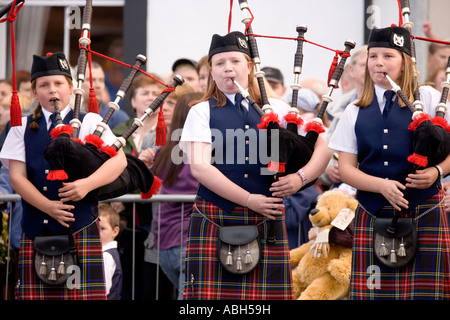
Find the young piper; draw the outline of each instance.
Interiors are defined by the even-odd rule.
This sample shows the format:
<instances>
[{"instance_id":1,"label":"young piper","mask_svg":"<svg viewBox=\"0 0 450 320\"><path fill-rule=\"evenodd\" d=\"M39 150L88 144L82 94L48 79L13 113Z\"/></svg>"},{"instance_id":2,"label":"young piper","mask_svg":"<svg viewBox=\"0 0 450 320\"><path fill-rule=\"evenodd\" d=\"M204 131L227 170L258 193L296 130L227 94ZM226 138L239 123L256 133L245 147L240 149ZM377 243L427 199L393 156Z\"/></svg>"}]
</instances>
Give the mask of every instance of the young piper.
<instances>
[{"instance_id":1,"label":"young piper","mask_svg":"<svg viewBox=\"0 0 450 320\"><path fill-rule=\"evenodd\" d=\"M0 154L3 165L9 167L11 182L14 189L22 198L23 212L22 226L23 230L19 256L19 281L17 285L16 298L20 300L43 299L91 300L106 299L103 271L102 249L99 235L97 202L89 202L83 199L87 193L116 179L127 165L123 151L119 150L117 156L112 157L88 177L59 185L59 181L50 181L46 179L50 168L44 157L44 151L50 140L49 129L56 99L64 123L68 124L73 117L73 112L69 104L72 87L72 80L69 65L63 53L54 53L43 57L34 55L31 76L33 94L39 103L32 115L22 118L22 126L11 127ZM65 285L60 286L49 286L39 280L33 267L33 240L38 235L67 235L69 224L74 233L75 243L78 249L80 277L78 285L74 287ZM88 113L83 118L79 136L81 140L88 134L92 134L101 120L98 114ZM102 137L106 144L111 144L117 139L108 127Z\"/></svg>"},{"instance_id":2,"label":"young piper","mask_svg":"<svg viewBox=\"0 0 450 320\"><path fill-rule=\"evenodd\" d=\"M207 91L201 101L192 107L185 123L180 141L180 148L186 152L193 176L200 182L198 197L191 215L186 257L186 268L185 299L293 299L291 271L282 197L298 191L304 182L299 174L289 174L275 181L273 175L263 174L268 164L263 162L264 140L257 126L261 121L260 115L245 101L235 104L235 100L240 94L232 79L248 90L252 98L261 105L261 99L247 42L242 32L232 32L224 36L215 34L212 38L208 56L210 72ZM247 246L241 245L234 256L230 251L225 266L219 262L217 244L218 232L226 226L257 226L261 245L261 260L254 269L245 274L234 273L253 260L245 258ZM307 178L313 180L323 172L331 155L324 139L318 138L312 159L302 169ZM268 98L272 107L280 119L289 112L289 106L281 100ZM273 244L268 241L271 230L276 234L276 240ZM228 271L226 266L233 270Z\"/></svg>"},{"instance_id":3,"label":"young piper","mask_svg":"<svg viewBox=\"0 0 450 320\"><path fill-rule=\"evenodd\" d=\"M412 113L398 97L390 92L392 87L386 78L385 73L398 84L410 101L414 101L413 92L415 88L414 66L411 57L411 38L409 32L401 27L388 27L380 29L373 29L368 41L368 54L363 93L357 101L348 105L344 112L330 141L330 148L339 151L339 169L342 181L356 188L359 206L355 213L353 253L350 294L350 299L449 299L449 281L450 237L448 219L444 209L443 194L440 182L440 169L444 174L450 172L450 156L436 166L414 171L413 166L407 159L413 152L413 132L407 128L412 121ZM413 218L417 226L418 249L414 259L403 267L390 267L380 263L381 259L374 255L383 251L373 249L374 221L380 218L391 218L400 211L400 218ZM441 98L439 92L427 85L419 88L425 112L432 118L435 114L435 108ZM397 255L402 256L401 240L395 243L389 239L390 261L397 264ZM415 255L406 248L406 254ZM448 112L445 119L450 119Z\"/></svg>"}]
</instances>

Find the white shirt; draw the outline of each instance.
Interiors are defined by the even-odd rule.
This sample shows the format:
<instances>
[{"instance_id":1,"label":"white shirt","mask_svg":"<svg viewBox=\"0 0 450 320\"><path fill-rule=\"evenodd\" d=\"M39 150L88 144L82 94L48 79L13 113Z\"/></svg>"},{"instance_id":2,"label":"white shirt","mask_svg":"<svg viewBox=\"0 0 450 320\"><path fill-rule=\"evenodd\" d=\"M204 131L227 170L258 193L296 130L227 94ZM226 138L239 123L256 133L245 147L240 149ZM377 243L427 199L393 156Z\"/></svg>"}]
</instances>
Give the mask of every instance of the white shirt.
<instances>
[{"instance_id":1,"label":"white shirt","mask_svg":"<svg viewBox=\"0 0 450 320\"><path fill-rule=\"evenodd\" d=\"M5 140L3 147L0 152L0 159L5 167L9 168L9 159L25 162L25 147L24 136L27 123L27 117L22 117L22 126L11 127ZM87 113L84 118L79 132L79 137L82 141L86 135L94 133L97 127L97 124L102 121L102 117L95 113ZM108 127L102 134L101 138L107 146L115 142L117 138ZM47 122L47 128L49 128L51 124L50 117L51 113L43 108L42 109L43 115ZM61 117L64 118L70 110L68 106L61 111Z\"/></svg>"},{"instance_id":2,"label":"white shirt","mask_svg":"<svg viewBox=\"0 0 450 320\"><path fill-rule=\"evenodd\" d=\"M102 246L103 255L104 263L105 281L106 291L106 295L107 293L108 295L112 285L112 278L114 274L116 268L116 264L111 254L105 251L110 249L113 248L117 248L117 241L112 241Z\"/></svg>"},{"instance_id":3,"label":"white shirt","mask_svg":"<svg viewBox=\"0 0 450 320\"><path fill-rule=\"evenodd\" d=\"M352 101L347 107L343 113L339 122L329 142L329 148L335 151L341 151L354 154L358 154L355 130L355 125L360 108L358 107ZM429 86L419 86L420 99L424 105L424 112L428 114L432 119L435 115L435 108L440 102L441 93L435 89ZM386 90L378 86L375 86L375 93L377 98L381 113L383 112L385 101L384 93ZM449 109L446 113L445 118L449 123L450 121L450 105L447 101L447 106Z\"/></svg>"},{"instance_id":4,"label":"white shirt","mask_svg":"<svg viewBox=\"0 0 450 320\"><path fill-rule=\"evenodd\" d=\"M209 101L203 101L191 107L185 122L182 133L179 145L182 150L186 151L185 145L189 142L201 142L212 143L212 135L210 127L210 110ZM274 113L276 113L283 127L287 127L283 117L289 112L290 106L282 100L269 98L269 101ZM235 102L235 94L230 94L232 95L225 94L231 102ZM247 100L243 99L242 105L248 109L249 107ZM306 135L303 130L299 129L299 134Z\"/></svg>"}]
</instances>

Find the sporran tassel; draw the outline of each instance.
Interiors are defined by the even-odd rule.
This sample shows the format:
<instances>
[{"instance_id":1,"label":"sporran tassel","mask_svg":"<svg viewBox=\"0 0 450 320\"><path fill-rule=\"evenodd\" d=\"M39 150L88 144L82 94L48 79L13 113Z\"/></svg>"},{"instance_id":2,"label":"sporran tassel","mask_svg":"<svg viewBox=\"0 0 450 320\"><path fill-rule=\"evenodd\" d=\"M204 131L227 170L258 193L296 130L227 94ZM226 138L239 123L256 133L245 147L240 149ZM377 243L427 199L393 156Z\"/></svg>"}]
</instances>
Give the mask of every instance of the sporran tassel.
<instances>
[{"instance_id":1,"label":"sporran tassel","mask_svg":"<svg viewBox=\"0 0 450 320\"><path fill-rule=\"evenodd\" d=\"M402 240L399 247L398 252L398 256L403 257L407 256L406 255L405 245L403 241L403 237L402 236Z\"/></svg>"},{"instance_id":2,"label":"sporran tassel","mask_svg":"<svg viewBox=\"0 0 450 320\"><path fill-rule=\"evenodd\" d=\"M394 239L392 239L392 248L390 252L390 262L393 263L397 263L397 257L396 252L394 248L395 248L394 241Z\"/></svg>"},{"instance_id":3,"label":"sporran tassel","mask_svg":"<svg viewBox=\"0 0 450 320\"><path fill-rule=\"evenodd\" d=\"M58 274L63 275L65 274L65 266L64 257L62 254L61 259L57 272Z\"/></svg>"},{"instance_id":4,"label":"sporran tassel","mask_svg":"<svg viewBox=\"0 0 450 320\"><path fill-rule=\"evenodd\" d=\"M245 261L244 259L245 264L249 264L253 262L253 258L249 249L246 250Z\"/></svg>"},{"instance_id":5,"label":"sporran tassel","mask_svg":"<svg viewBox=\"0 0 450 320\"><path fill-rule=\"evenodd\" d=\"M241 271L242 269L242 263L241 258L239 255L237 258L237 264L236 269L237 271Z\"/></svg>"},{"instance_id":6,"label":"sporran tassel","mask_svg":"<svg viewBox=\"0 0 450 320\"><path fill-rule=\"evenodd\" d=\"M226 265L232 266L231 265L233 264L233 260L231 250L231 246L229 246L229 249L227 255L226 261Z\"/></svg>"},{"instance_id":7,"label":"sporran tassel","mask_svg":"<svg viewBox=\"0 0 450 320\"><path fill-rule=\"evenodd\" d=\"M54 265L54 257L52 257L52 265L50 273L48 279L52 281L56 281L56 269Z\"/></svg>"},{"instance_id":8,"label":"sporran tassel","mask_svg":"<svg viewBox=\"0 0 450 320\"><path fill-rule=\"evenodd\" d=\"M47 266L45 262L44 255L42 256L42 260L39 270L39 274L42 275L46 275L47 271Z\"/></svg>"},{"instance_id":9,"label":"sporran tassel","mask_svg":"<svg viewBox=\"0 0 450 320\"><path fill-rule=\"evenodd\" d=\"M389 254L388 249L387 250L386 245L384 241L384 236L381 244L379 255L382 256L380 257L387 256Z\"/></svg>"},{"instance_id":10,"label":"sporran tassel","mask_svg":"<svg viewBox=\"0 0 450 320\"><path fill-rule=\"evenodd\" d=\"M390 262L393 263L397 263L397 256L395 250L396 249L391 249L390 256Z\"/></svg>"}]
</instances>

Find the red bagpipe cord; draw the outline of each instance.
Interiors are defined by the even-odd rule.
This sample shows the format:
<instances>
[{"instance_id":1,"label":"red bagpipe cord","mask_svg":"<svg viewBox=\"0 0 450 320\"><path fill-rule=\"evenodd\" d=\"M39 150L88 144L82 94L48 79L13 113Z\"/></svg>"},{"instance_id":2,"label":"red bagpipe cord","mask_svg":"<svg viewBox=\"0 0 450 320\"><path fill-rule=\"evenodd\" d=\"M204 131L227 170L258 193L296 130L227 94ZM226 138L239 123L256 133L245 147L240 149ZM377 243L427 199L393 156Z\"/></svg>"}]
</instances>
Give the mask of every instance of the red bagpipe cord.
<instances>
[{"instance_id":1,"label":"red bagpipe cord","mask_svg":"<svg viewBox=\"0 0 450 320\"><path fill-rule=\"evenodd\" d=\"M19 100L17 93L17 89L15 67L15 58L16 54L14 30L14 22L17 18L17 14L23 6L24 2L23 2L16 7L16 0L14 0L11 6L10 13L6 18L0 20L0 23L7 21L11 23L11 44L12 66L12 87L13 87L11 99L10 114L10 121L11 127L18 126L22 126L21 116L21 108Z\"/></svg>"}]
</instances>

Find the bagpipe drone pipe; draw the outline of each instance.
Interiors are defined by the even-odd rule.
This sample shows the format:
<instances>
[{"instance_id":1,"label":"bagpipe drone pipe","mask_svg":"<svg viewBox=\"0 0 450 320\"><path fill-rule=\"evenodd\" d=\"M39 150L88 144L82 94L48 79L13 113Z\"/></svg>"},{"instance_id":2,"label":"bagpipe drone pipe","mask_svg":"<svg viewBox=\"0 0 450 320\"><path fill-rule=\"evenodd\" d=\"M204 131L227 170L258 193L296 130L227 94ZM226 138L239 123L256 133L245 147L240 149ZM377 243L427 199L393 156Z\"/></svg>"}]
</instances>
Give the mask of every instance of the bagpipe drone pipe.
<instances>
[{"instance_id":1,"label":"bagpipe drone pipe","mask_svg":"<svg viewBox=\"0 0 450 320\"><path fill-rule=\"evenodd\" d=\"M307 132L306 136L302 136L298 132L299 127L303 125L303 119L300 117L297 104L298 92L301 88L300 81L300 75L302 70L304 34L306 33L307 27L303 25L299 25L295 28L298 33L297 42L297 48L294 59L294 84L290 85L293 90L291 107L288 114L284 118L287 124L285 129L282 127L278 115L274 112L268 100L263 77L265 73L260 70L261 62L257 46L256 40L253 34L251 23L252 17L246 0L239 0L240 8L243 14L242 22L246 25L246 34L256 71L255 73L260 91L263 105L261 109L253 100L249 100L249 94L239 85L237 85L241 93L258 112L261 116L261 122L258 126L259 129L268 129L268 150L271 150L272 131L277 129L278 133L277 137L278 147L278 159L271 159L268 168L276 177L285 175L295 173L309 162L314 151L315 144L320 133L324 132L322 119L324 115L328 102L331 101L330 95L338 83L343 71L345 63L351 49L355 48L355 42L350 40L345 42L345 51L341 53L341 60L333 72L330 84L331 89L328 95L324 97L324 101L315 119L310 123L306 124L305 129ZM315 179L302 186L300 191L314 184L317 179Z\"/></svg>"},{"instance_id":2,"label":"bagpipe drone pipe","mask_svg":"<svg viewBox=\"0 0 450 320\"><path fill-rule=\"evenodd\" d=\"M113 112L119 108L118 104L128 90L140 66L146 63L146 58L140 54L136 58L136 62L128 76L123 82L114 100L109 103L109 109L102 121L98 125L94 133L86 136L85 141L81 141L78 137L81 122L79 118L83 91L81 87L85 77L88 49L90 42L89 35L90 23L92 15L92 1L87 0L83 15L83 21L82 34L80 38L80 55L78 59L77 82L77 87L74 91L75 95L74 116L69 125L63 125L61 118L57 120L57 125L51 132L51 140L45 150L44 155L50 166L50 172L46 178L50 180L66 181L68 182L87 177L94 172L108 160L116 155L118 150L125 145L126 141L139 126L143 126L143 122L146 117L154 113L162 104L165 99L176 86L183 84L184 80L178 75L173 78L173 83L158 96L145 111L144 115L140 119L136 118L129 129L111 145L105 145L101 137ZM140 189L141 198L146 199L157 193L162 182L151 173L147 166L139 158L126 153L127 166L118 178L111 183L91 191L85 198L99 201L117 197ZM55 101L55 113L58 106Z\"/></svg>"},{"instance_id":3,"label":"bagpipe drone pipe","mask_svg":"<svg viewBox=\"0 0 450 320\"><path fill-rule=\"evenodd\" d=\"M416 87L414 91L414 102L412 103L404 93L396 82L391 79L387 73L384 73L393 90L409 109L412 114L412 121L408 128L409 130L413 131L412 144L413 153L406 158L412 165L411 174L417 170L438 165L441 162L450 154L450 135L449 126L444 117L447 109L446 104L450 83L450 57L446 69L447 79L442 83L443 89L440 101L436 107L436 116L431 119L429 115L423 111L423 104L420 100L419 88L417 78L418 73L415 55L415 48L414 41L411 41L411 56L415 70L415 81ZM413 26L409 19L410 13L409 0L402 0L400 7L403 19L401 26L410 32ZM401 212L396 210L393 216L391 223L387 229L387 233L395 234L398 227L398 222ZM405 196L408 192L408 188L403 191Z\"/></svg>"}]
</instances>

